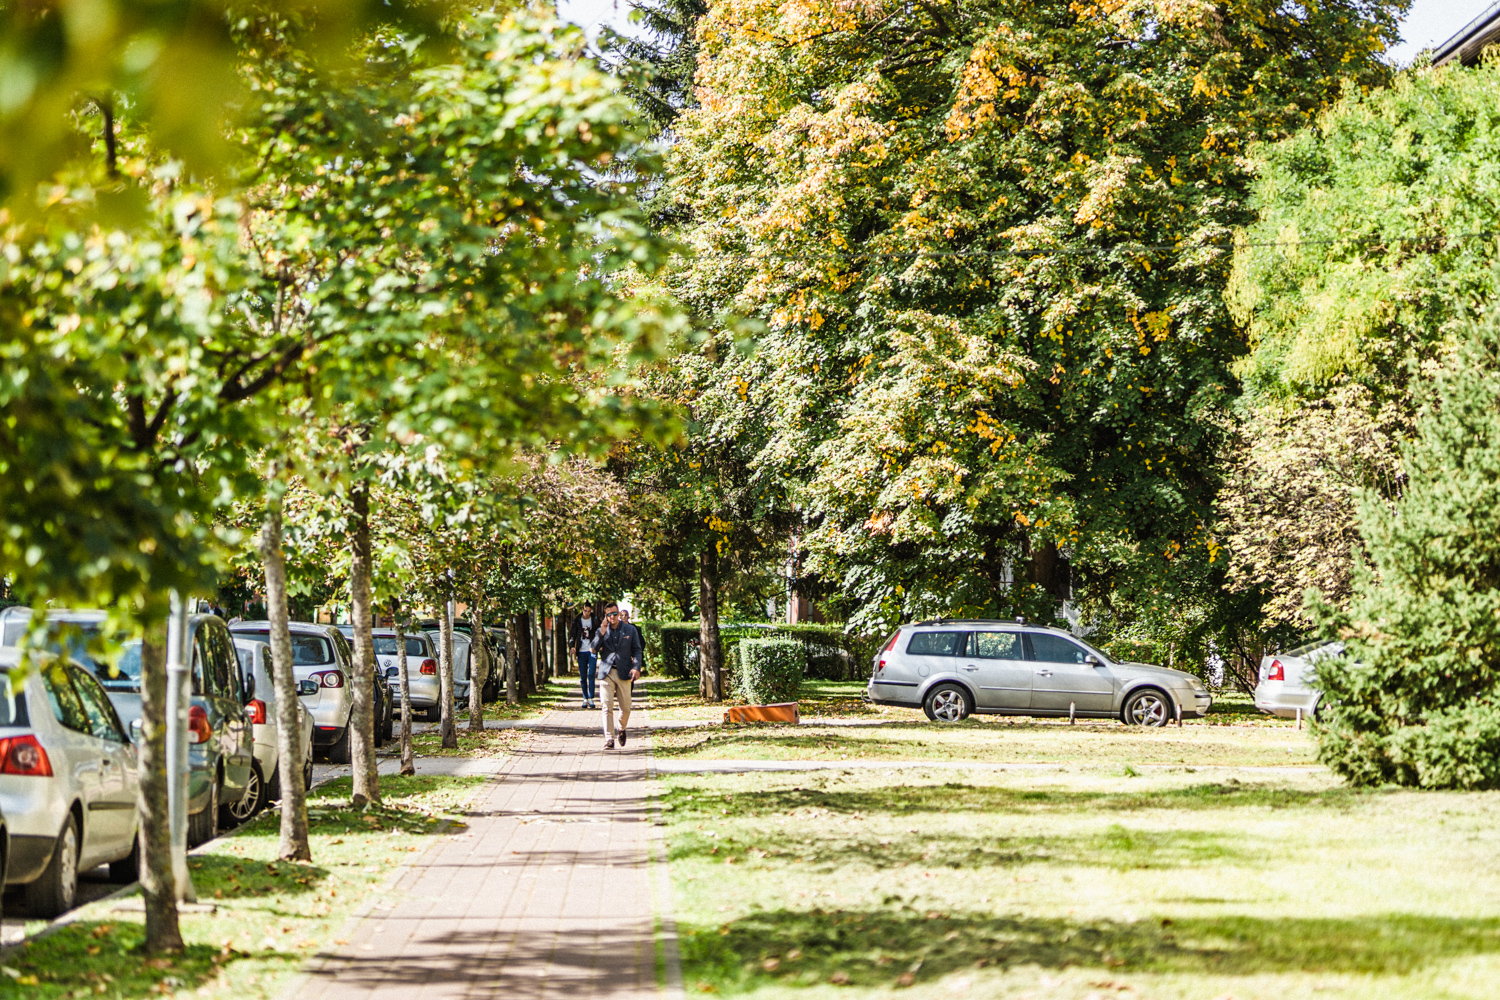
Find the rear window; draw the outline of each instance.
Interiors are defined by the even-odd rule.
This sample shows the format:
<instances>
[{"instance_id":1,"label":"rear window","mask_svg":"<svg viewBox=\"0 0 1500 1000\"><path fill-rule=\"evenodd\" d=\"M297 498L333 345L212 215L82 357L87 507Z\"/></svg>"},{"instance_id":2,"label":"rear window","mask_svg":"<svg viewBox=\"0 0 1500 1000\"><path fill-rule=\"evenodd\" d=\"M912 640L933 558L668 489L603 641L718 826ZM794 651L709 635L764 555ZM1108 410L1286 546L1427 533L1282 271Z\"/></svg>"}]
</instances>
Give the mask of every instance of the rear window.
<instances>
[{"instance_id":1,"label":"rear window","mask_svg":"<svg viewBox=\"0 0 1500 1000\"><path fill-rule=\"evenodd\" d=\"M330 642L325 638L320 636L292 633L290 637L292 646L294 666L305 666L326 665L334 662ZM269 634L265 631L252 632L245 630L238 630L232 634L240 637L269 643Z\"/></svg>"},{"instance_id":2,"label":"rear window","mask_svg":"<svg viewBox=\"0 0 1500 1000\"><path fill-rule=\"evenodd\" d=\"M963 650L967 632L920 632L913 635L908 644L906 651L908 655L959 656Z\"/></svg>"},{"instance_id":3,"label":"rear window","mask_svg":"<svg viewBox=\"0 0 1500 1000\"><path fill-rule=\"evenodd\" d=\"M375 636L374 640L375 654L380 655L386 655L393 656L398 654L397 638L393 636ZM406 654L409 656L426 657L429 655L426 640L420 637L405 636Z\"/></svg>"}]
</instances>

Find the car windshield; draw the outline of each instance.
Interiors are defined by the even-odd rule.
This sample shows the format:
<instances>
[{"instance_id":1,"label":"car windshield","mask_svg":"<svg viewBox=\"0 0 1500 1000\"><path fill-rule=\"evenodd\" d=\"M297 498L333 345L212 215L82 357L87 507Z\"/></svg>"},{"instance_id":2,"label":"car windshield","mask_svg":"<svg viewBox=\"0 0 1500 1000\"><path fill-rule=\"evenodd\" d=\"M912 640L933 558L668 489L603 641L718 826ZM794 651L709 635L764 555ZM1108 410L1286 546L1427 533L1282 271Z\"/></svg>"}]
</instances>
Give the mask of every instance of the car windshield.
<instances>
[{"instance_id":1,"label":"car windshield","mask_svg":"<svg viewBox=\"0 0 1500 1000\"><path fill-rule=\"evenodd\" d=\"M374 645L376 654L384 656L394 656L398 654L397 638L393 636L374 636ZM407 655L425 657L429 655L426 640L420 637L406 636L405 641Z\"/></svg>"},{"instance_id":2,"label":"car windshield","mask_svg":"<svg viewBox=\"0 0 1500 1000\"><path fill-rule=\"evenodd\" d=\"M23 705L16 698L12 689L8 673L0 673L0 727L23 725L27 723Z\"/></svg>"},{"instance_id":3,"label":"car windshield","mask_svg":"<svg viewBox=\"0 0 1500 1000\"><path fill-rule=\"evenodd\" d=\"M100 660L90 652L89 645L99 639L100 625L96 622L84 622L61 620L68 630L65 634L68 654L92 673L107 690L123 692L139 692L141 671L141 641L137 639L122 644L117 655L109 660ZM52 652L60 652L63 644L55 639L47 643L46 648ZM20 625L23 633L28 623L24 621Z\"/></svg>"}]
</instances>

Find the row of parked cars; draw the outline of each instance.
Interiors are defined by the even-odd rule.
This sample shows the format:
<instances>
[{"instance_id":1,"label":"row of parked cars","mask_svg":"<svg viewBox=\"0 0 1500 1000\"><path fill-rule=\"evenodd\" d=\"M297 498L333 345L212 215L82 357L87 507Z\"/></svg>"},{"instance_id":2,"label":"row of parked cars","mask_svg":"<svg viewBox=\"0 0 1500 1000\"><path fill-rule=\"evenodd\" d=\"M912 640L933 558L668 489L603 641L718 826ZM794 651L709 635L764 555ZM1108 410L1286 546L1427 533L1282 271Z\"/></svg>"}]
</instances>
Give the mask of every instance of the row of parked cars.
<instances>
[{"instance_id":1,"label":"row of parked cars","mask_svg":"<svg viewBox=\"0 0 1500 1000\"><path fill-rule=\"evenodd\" d=\"M126 883L137 878L139 859L137 742L141 733L141 642L128 642L108 659L97 659L89 648L106 622L104 611L53 611L48 616L61 637L54 649L68 653L22 671L19 644L31 626L31 609L15 607L0 611L0 885L22 887L30 915L50 918L72 907L80 873L108 864L111 878ZM347 632L331 625L292 623L293 669L298 686L299 752L295 761L278 760L277 709L267 622L226 622L209 614L188 617L190 660L188 839L192 846L214 838L220 829L243 822L281 795L283 781L311 784L314 752L336 764L350 761L353 655ZM413 707L435 718L438 704L435 636L424 630L406 636ZM391 738L398 687L395 632L376 631L377 741ZM466 698L470 637L454 633L455 677L462 676Z\"/></svg>"}]
</instances>

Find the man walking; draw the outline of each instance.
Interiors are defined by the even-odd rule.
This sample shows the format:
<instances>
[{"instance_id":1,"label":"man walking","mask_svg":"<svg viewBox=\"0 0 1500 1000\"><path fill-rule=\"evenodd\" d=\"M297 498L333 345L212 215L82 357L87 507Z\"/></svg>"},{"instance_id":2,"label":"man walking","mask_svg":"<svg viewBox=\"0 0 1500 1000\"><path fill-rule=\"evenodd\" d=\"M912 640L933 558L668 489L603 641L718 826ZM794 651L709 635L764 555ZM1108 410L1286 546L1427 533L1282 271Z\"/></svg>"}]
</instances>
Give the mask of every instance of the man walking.
<instances>
[{"instance_id":1,"label":"man walking","mask_svg":"<svg viewBox=\"0 0 1500 1000\"><path fill-rule=\"evenodd\" d=\"M639 634L633 626L621 626L618 604L611 602L606 605L602 626L593 641L593 648L599 659L598 664L599 674L604 690L604 728L607 739L605 750L615 749L617 736L620 747L625 746L631 706L631 685L640 675L641 648ZM614 709L617 702L621 705L618 729L615 722Z\"/></svg>"},{"instance_id":2,"label":"man walking","mask_svg":"<svg viewBox=\"0 0 1500 1000\"><path fill-rule=\"evenodd\" d=\"M599 621L594 617L591 603L585 602L570 624L569 646L575 651L578 663L581 693L583 700L582 709L596 708L596 664L597 656L593 649L593 642L599 630Z\"/></svg>"},{"instance_id":3,"label":"man walking","mask_svg":"<svg viewBox=\"0 0 1500 1000\"><path fill-rule=\"evenodd\" d=\"M631 613L628 608L620 607L620 624L622 628L627 628L634 631L636 644L640 654L635 666L643 675L646 671L646 666L644 662L644 638L639 628L631 622Z\"/></svg>"}]
</instances>

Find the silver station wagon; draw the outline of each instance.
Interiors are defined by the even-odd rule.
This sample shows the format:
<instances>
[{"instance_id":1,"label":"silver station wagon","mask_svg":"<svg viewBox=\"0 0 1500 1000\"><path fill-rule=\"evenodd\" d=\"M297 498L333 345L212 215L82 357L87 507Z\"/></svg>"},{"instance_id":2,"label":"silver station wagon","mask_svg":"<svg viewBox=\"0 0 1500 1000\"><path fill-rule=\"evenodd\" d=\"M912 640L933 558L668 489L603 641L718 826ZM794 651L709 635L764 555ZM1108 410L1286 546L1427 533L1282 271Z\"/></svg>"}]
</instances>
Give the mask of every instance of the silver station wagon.
<instances>
[{"instance_id":1,"label":"silver station wagon","mask_svg":"<svg viewBox=\"0 0 1500 1000\"><path fill-rule=\"evenodd\" d=\"M1199 718L1207 712L1213 700L1200 679L1183 671L1145 664L1117 661L1061 629L1015 621L942 619L901 626L877 656L866 694L873 704L923 708L932 721L957 722L974 713L1047 717L1117 718L1130 725L1164 726L1178 717Z\"/></svg>"}]
</instances>

